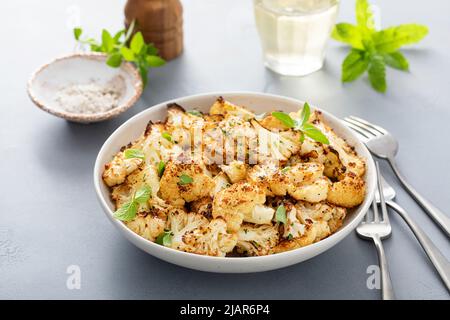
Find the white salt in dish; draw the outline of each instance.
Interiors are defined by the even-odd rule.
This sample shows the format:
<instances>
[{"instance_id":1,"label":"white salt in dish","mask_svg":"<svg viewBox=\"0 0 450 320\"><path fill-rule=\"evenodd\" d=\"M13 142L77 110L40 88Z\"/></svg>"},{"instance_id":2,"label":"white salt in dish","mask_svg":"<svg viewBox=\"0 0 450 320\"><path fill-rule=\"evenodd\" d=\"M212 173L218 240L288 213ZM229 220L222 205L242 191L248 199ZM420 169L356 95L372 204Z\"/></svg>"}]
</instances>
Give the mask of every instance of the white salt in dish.
<instances>
[{"instance_id":1,"label":"white salt in dish","mask_svg":"<svg viewBox=\"0 0 450 320\"><path fill-rule=\"evenodd\" d=\"M103 121L114 117L122 113L134 105L142 93L143 83L137 70L131 63L125 62L118 68L112 68L106 65L106 55L101 53L76 53L56 59L50 63L44 65L34 72L28 83L28 93L33 102L41 109L51 114L73 122L89 123Z\"/></svg>"}]
</instances>

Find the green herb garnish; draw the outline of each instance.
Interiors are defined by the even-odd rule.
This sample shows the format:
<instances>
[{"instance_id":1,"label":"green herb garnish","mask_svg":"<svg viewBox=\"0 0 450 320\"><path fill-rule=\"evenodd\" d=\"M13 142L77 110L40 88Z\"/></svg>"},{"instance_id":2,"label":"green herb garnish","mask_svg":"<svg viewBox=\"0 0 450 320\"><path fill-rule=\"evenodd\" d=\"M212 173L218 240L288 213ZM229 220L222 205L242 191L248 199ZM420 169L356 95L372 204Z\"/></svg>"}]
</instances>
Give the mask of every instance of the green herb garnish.
<instances>
[{"instance_id":1,"label":"green herb garnish","mask_svg":"<svg viewBox=\"0 0 450 320\"><path fill-rule=\"evenodd\" d=\"M165 60L158 55L158 50L150 43L146 44L141 32L137 32L133 35L135 23L134 20L128 29L129 30L121 30L114 34L114 36L108 31L103 28L100 42L92 38L81 39L82 29L78 27L73 29L74 38L81 46L88 45L91 51L96 52L102 52L108 55L106 63L111 67L116 68L120 66L123 60L133 62L138 69L144 85L144 88L147 83L147 79L148 69L152 67L158 67L165 64Z\"/></svg>"},{"instance_id":2,"label":"green herb garnish","mask_svg":"<svg viewBox=\"0 0 450 320\"><path fill-rule=\"evenodd\" d=\"M172 142L172 136L167 132L163 132L162 135L162 137L170 142Z\"/></svg>"},{"instance_id":3,"label":"green herb garnish","mask_svg":"<svg viewBox=\"0 0 450 320\"><path fill-rule=\"evenodd\" d=\"M287 166L282 169L281 170L282 173L284 173L288 172L291 168L290 166Z\"/></svg>"},{"instance_id":4,"label":"green herb garnish","mask_svg":"<svg viewBox=\"0 0 450 320\"><path fill-rule=\"evenodd\" d=\"M187 111L187 113L198 117L202 117L203 115L200 111L196 110L191 110Z\"/></svg>"},{"instance_id":5,"label":"green herb garnish","mask_svg":"<svg viewBox=\"0 0 450 320\"><path fill-rule=\"evenodd\" d=\"M179 181L178 184L181 185L185 185L189 184L193 182L193 178L188 175L184 174L183 174L179 177Z\"/></svg>"},{"instance_id":6,"label":"green herb garnish","mask_svg":"<svg viewBox=\"0 0 450 320\"><path fill-rule=\"evenodd\" d=\"M160 245L167 246L171 246L172 241L172 237L173 235L171 231L168 231L166 230L157 237L155 242Z\"/></svg>"},{"instance_id":7,"label":"green herb garnish","mask_svg":"<svg viewBox=\"0 0 450 320\"><path fill-rule=\"evenodd\" d=\"M409 64L407 60L399 50L402 46L420 42L428 33L428 29L426 26L417 24L405 24L376 31L374 24L374 19L372 11L367 0L356 0L356 16L357 24L343 23L336 24L331 36L336 40L350 45L352 49L343 62L342 67L342 82L348 82L353 81L358 78L366 71L368 71L369 80L373 88L380 92L385 92L387 87L386 80L386 65L393 68L405 71L409 69Z\"/></svg>"},{"instance_id":8,"label":"green herb garnish","mask_svg":"<svg viewBox=\"0 0 450 320\"><path fill-rule=\"evenodd\" d=\"M320 142L324 144L329 144L329 140L320 130L310 123L308 121L311 113L309 105L306 101L301 112L301 122L294 119L290 117L287 113L281 112L272 112L272 115L283 123L285 126L301 133L300 139L303 143L304 135L305 135L316 141Z\"/></svg>"},{"instance_id":9,"label":"green herb garnish","mask_svg":"<svg viewBox=\"0 0 450 320\"><path fill-rule=\"evenodd\" d=\"M163 177L162 176L165 170L165 163L164 161L160 161L158 164L157 170L159 177Z\"/></svg>"},{"instance_id":10,"label":"green herb garnish","mask_svg":"<svg viewBox=\"0 0 450 320\"><path fill-rule=\"evenodd\" d=\"M287 239L288 240L292 240L293 239L293 235L290 233L289 232Z\"/></svg>"},{"instance_id":11,"label":"green herb garnish","mask_svg":"<svg viewBox=\"0 0 450 320\"><path fill-rule=\"evenodd\" d=\"M131 200L123 205L114 213L114 217L122 221L130 221L134 219L136 215L139 204L143 204L147 202L151 196L151 188L148 186L144 186L136 191Z\"/></svg>"},{"instance_id":12,"label":"green herb garnish","mask_svg":"<svg viewBox=\"0 0 450 320\"><path fill-rule=\"evenodd\" d=\"M287 220L286 214L286 210L283 204L279 206L278 206L277 210L276 208L275 218L277 222L282 222L280 223L286 224Z\"/></svg>"},{"instance_id":13,"label":"green herb garnish","mask_svg":"<svg viewBox=\"0 0 450 320\"><path fill-rule=\"evenodd\" d=\"M145 159L145 155L143 151L139 149L127 149L124 151L124 155L126 159L134 158L138 158L143 160Z\"/></svg>"}]
</instances>

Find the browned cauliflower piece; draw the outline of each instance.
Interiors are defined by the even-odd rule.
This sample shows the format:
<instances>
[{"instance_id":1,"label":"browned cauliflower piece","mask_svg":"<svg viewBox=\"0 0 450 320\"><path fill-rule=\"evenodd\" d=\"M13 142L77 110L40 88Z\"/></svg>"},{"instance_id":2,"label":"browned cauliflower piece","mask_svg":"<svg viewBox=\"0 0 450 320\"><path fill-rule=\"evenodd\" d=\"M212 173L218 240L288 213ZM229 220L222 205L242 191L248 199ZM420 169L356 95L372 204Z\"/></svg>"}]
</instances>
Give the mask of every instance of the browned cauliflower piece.
<instances>
[{"instance_id":1,"label":"browned cauliflower piece","mask_svg":"<svg viewBox=\"0 0 450 320\"><path fill-rule=\"evenodd\" d=\"M204 165L190 160L184 160L180 161L176 160L171 160L166 165L165 171L160 180L160 190L161 198L176 206L183 206L187 202L195 201L209 195L214 188L215 184L214 181L207 170ZM182 177L186 177L183 183Z\"/></svg>"},{"instance_id":2,"label":"browned cauliflower piece","mask_svg":"<svg viewBox=\"0 0 450 320\"><path fill-rule=\"evenodd\" d=\"M365 197L365 181L361 177L351 174L346 174L342 180L333 183L330 187L328 192L327 201L333 204L344 207L349 208L355 207L363 202Z\"/></svg>"},{"instance_id":3,"label":"browned cauliflower piece","mask_svg":"<svg viewBox=\"0 0 450 320\"><path fill-rule=\"evenodd\" d=\"M298 163L291 167L280 168L272 165L258 166L254 166L248 175L248 180L257 184L266 191L266 195L271 196L284 196L288 194L297 200L302 200L312 202L319 202L326 199L330 182L327 178L323 176L323 170L324 168L322 164L311 162L313 163Z\"/></svg>"},{"instance_id":4,"label":"browned cauliflower piece","mask_svg":"<svg viewBox=\"0 0 450 320\"><path fill-rule=\"evenodd\" d=\"M226 117L231 115L232 116L236 116L244 120L249 120L255 117L254 113L253 113L245 108L231 103L227 101L226 101L221 97L219 97L216 101L211 107L210 110L210 114L213 115L222 115Z\"/></svg>"},{"instance_id":5,"label":"browned cauliflower piece","mask_svg":"<svg viewBox=\"0 0 450 320\"><path fill-rule=\"evenodd\" d=\"M223 171L228 177L231 182L231 183L235 183L245 179L246 178L247 168L244 162L240 161L232 161L230 164L226 165L222 165L220 166Z\"/></svg>"},{"instance_id":6,"label":"browned cauliflower piece","mask_svg":"<svg viewBox=\"0 0 450 320\"><path fill-rule=\"evenodd\" d=\"M214 218L223 217L227 223L228 229L231 232L237 232L245 218L246 219L251 220L255 219L254 215L256 206L265 204L266 197L263 189L260 188L256 185L245 182L239 182L217 193L213 201L213 207L212 214Z\"/></svg>"},{"instance_id":7,"label":"browned cauliflower piece","mask_svg":"<svg viewBox=\"0 0 450 320\"><path fill-rule=\"evenodd\" d=\"M257 225L248 223L244 223L239 230L237 234L237 238L236 251L239 253L244 254L248 256L257 256L266 255L271 252L272 248L276 246L279 240L279 233L277 225Z\"/></svg>"},{"instance_id":8,"label":"browned cauliflower piece","mask_svg":"<svg viewBox=\"0 0 450 320\"><path fill-rule=\"evenodd\" d=\"M105 165L105 169L102 176L106 184L110 187L120 184L124 182L127 176L137 169L143 162L143 160L138 158L134 158L126 159L123 152L119 152L113 159L113 160Z\"/></svg>"},{"instance_id":9,"label":"browned cauliflower piece","mask_svg":"<svg viewBox=\"0 0 450 320\"><path fill-rule=\"evenodd\" d=\"M227 230L227 224L221 217L216 219L212 219L208 224L200 226L200 227L186 234L183 239L184 244L183 251L189 252L197 254L224 257L225 255L233 250L237 242L237 235L228 233Z\"/></svg>"},{"instance_id":10,"label":"browned cauliflower piece","mask_svg":"<svg viewBox=\"0 0 450 320\"><path fill-rule=\"evenodd\" d=\"M139 215L133 220L126 223L127 227L134 232L139 235L146 239L151 241L155 241L158 236L163 232L166 224L166 217L163 210L159 209L153 209L151 212L145 215Z\"/></svg>"}]
</instances>

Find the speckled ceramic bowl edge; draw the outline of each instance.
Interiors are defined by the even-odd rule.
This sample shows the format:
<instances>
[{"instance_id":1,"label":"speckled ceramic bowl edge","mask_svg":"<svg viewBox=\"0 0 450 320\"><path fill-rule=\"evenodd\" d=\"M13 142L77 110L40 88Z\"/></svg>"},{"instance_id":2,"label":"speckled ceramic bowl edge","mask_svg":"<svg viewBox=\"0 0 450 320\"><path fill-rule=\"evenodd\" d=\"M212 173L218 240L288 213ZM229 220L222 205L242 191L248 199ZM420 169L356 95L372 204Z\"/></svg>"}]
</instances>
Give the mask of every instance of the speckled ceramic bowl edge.
<instances>
[{"instance_id":1,"label":"speckled ceramic bowl edge","mask_svg":"<svg viewBox=\"0 0 450 320\"><path fill-rule=\"evenodd\" d=\"M62 110L57 110L47 106L40 100L37 97L33 92L32 85L39 73L55 62L76 57L84 57L88 59L106 59L107 55L102 53L88 52L89 53L80 52L70 54L58 57L47 63L41 66L33 72L27 83L27 91L30 98L38 108L50 114L70 121L82 123L90 123L104 121L116 117L130 108L134 105L141 95L143 90L143 83L139 74L135 66L129 62L123 62L121 67L131 74L136 81L132 84L136 92L127 102L109 111L95 114L78 114L66 112Z\"/></svg>"}]
</instances>

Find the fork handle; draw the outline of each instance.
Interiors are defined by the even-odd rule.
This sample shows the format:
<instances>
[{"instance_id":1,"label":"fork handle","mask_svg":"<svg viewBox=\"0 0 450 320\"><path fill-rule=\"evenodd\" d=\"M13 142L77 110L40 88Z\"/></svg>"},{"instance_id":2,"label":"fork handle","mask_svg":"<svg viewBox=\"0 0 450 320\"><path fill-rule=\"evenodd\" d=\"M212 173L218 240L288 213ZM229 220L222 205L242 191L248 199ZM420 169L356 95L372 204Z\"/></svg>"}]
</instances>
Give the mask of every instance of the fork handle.
<instances>
[{"instance_id":1,"label":"fork handle","mask_svg":"<svg viewBox=\"0 0 450 320\"><path fill-rule=\"evenodd\" d=\"M410 217L408 213L401 207L396 203L392 201L386 201L386 204L397 212L408 225L424 250L435 267L448 290L450 291L450 263L441 252L435 245L431 240L415 222Z\"/></svg>"},{"instance_id":2,"label":"fork handle","mask_svg":"<svg viewBox=\"0 0 450 320\"><path fill-rule=\"evenodd\" d=\"M391 280L388 267L387 260L385 254L380 237L374 234L373 239L377 251L381 274L381 278L382 300L395 300L395 297Z\"/></svg>"},{"instance_id":3,"label":"fork handle","mask_svg":"<svg viewBox=\"0 0 450 320\"><path fill-rule=\"evenodd\" d=\"M408 192L413 198L425 211L442 229L449 238L450 236L450 217L445 214L440 210L433 205L426 199L408 183L400 172L393 158L387 158L388 161L392 169L399 180Z\"/></svg>"}]
</instances>

